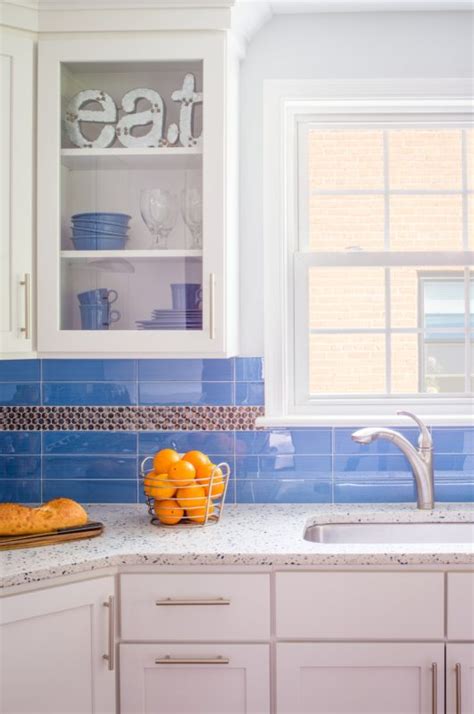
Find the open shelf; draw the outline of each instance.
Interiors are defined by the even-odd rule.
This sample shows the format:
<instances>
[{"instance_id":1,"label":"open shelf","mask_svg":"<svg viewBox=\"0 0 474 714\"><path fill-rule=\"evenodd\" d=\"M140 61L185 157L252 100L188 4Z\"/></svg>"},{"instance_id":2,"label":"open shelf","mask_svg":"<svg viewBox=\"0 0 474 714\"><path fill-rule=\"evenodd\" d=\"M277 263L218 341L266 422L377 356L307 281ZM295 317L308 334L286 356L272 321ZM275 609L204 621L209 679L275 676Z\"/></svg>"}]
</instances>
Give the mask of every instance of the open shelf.
<instances>
[{"instance_id":1,"label":"open shelf","mask_svg":"<svg viewBox=\"0 0 474 714\"><path fill-rule=\"evenodd\" d=\"M159 258L162 259L183 259L192 258L196 259L202 257L202 250L189 250L158 249L154 250L92 250L88 251L64 250L60 252L61 258L77 260L85 259L118 258L122 258L128 260L146 260Z\"/></svg>"},{"instance_id":2,"label":"open shelf","mask_svg":"<svg viewBox=\"0 0 474 714\"><path fill-rule=\"evenodd\" d=\"M91 148L61 149L61 164L71 170L135 170L157 169L170 170L197 169L201 167L202 153L202 148L172 147L163 148L143 148L139 149L119 148L109 148L101 149Z\"/></svg>"}]
</instances>

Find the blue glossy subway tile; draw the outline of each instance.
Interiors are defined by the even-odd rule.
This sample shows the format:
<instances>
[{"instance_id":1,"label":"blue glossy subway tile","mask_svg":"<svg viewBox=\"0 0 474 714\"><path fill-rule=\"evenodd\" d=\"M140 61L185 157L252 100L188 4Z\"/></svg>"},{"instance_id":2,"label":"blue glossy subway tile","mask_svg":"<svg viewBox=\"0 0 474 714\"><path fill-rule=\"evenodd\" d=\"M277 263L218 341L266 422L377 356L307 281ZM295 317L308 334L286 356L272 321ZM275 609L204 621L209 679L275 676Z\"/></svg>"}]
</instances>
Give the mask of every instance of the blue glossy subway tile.
<instances>
[{"instance_id":1,"label":"blue glossy subway tile","mask_svg":"<svg viewBox=\"0 0 474 714\"><path fill-rule=\"evenodd\" d=\"M231 405L233 384L228 382L143 382L139 384L139 404L144 405L223 405Z\"/></svg>"},{"instance_id":2,"label":"blue glossy subway tile","mask_svg":"<svg viewBox=\"0 0 474 714\"><path fill-rule=\"evenodd\" d=\"M435 428L432 430L435 453L462 454L474 454L474 427L467 428Z\"/></svg>"},{"instance_id":3,"label":"blue glossy subway tile","mask_svg":"<svg viewBox=\"0 0 474 714\"><path fill-rule=\"evenodd\" d=\"M440 502L474 502L474 482L458 480L454 482L439 482L435 483L435 501ZM474 505L473 507L473 518L474 516Z\"/></svg>"},{"instance_id":4,"label":"blue glossy subway tile","mask_svg":"<svg viewBox=\"0 0 474 714\"><path fill-rule=\"evenodd\" d=\"M348 480L335 482L334 487L334 503L383 503L414 502L416 499L414 482L412 480L404 482L383 478L383 479L371 481Z\"/></svg>"},{"instance_id":5,"label":"blue glossy subway tile","mask_svg":"<svg viewBox=\"0 0 474 714\"><path fill-rule=\"evenodd\" d=\"M261 382L239 382L235 384L235 404L242 406L248 405L251 406L260 406L264 405L264 384Z\"/></svg>"},{"instance_id":6,"label":"blue glossy subway tile","mask_svg":"<svg viewBox=\"0 0 474 714\"><path fill-rule=\"evenodd\" d=\"M40 384L35 382L25 383L10 383L0 383L0 406L34 406L40 404Z\"/></svg>"},{"instance_id":7,"label":"blue glossy subway tile","mask_svg":"<svg viewBox=\"0 0 474 714\"><path fill-rule=\"evenodd\" d=\"M0 479L0 502L31 503L35 504L41 502L41 484L39 479Z\"/></svg>"},{"instance_id":8,"label":"blue glossy subway tile","mask_svg":"<svg viewBox=\"0 0 474 714\"><path fill-rule=\"evenodd\" d=\"M62 497L71 498L81 503L137 503L138 497L138 481L90 480L72 480L61 479L57 480L43 480L43 498L45 501L53 498Z\"/></svg>"},{"instance_id":9,"label":"blue glossy subway tile","mask_svg":"<svg viewBox=\"0 0 474 714\"><path fill-rule=\"evenodd\" d=\"M369 456L354 455L350 456L334 456L334 477L344 479L349 472L352 478L359 480L368 479L374 479L374 476L379 473L384 476L388 476L399 479L411 479L411 468L404 456L381 455L377 456Z\"/></svg>"},{"instance_id":10,"label":"blue glossy subway tile","mask_svg":"<svg viewBox=\"0 0 474 714\"><path fill-rule=\"evenodd\" d=\"M332 499L332 485L330 481L322 479L318 481L314 480L310 481L301 480L297 481L291 480L243 480L236 479L236 497L237 503L321 503L330 503Z\"/></svg>"},{"instance_id":11,"label":"blue glossy subway tile","mask_svg":"<svg viewBox=\"0 0 474 714\"><path fill-rule=\"evenodd\" d=\"M349 428L335 428L334 451L337 454L393 454L400 453L398 448L389 441L378 439L367 445L359 444L353 441L351 435L360 428L359 427ZM393 427L398 431L404 435L412 444L416 445L418 440L419 430L415 428L405 428Z\"/></svg>"},{"instance_id":12,"label":"blue glossy subway tile","mask_svg":"<svg viewBox=\"0 0 474 714\"><path fill-rule=\"evenodd\" d=\"M44 359L43 364L43 381L68 382L130 381L136 380L136 361L124 359Z\"/></svg>"},{"instance_id":13,"label":"blue glossy subway tile","mask_svg":"<svg viewBox=\"0 0 474 714\"><path fill-rule=\"evenodd\" d=\"M2 456L0 458L0 478L10 477L19 479L30 478L39 478L41 475L41 457L37 455L9 456Z\"/></svg>"},{"instance_id":14,"label":"blue glossy subway tile","mask_svg":"<svg viewBox=\"0 0 474 714\"><path fill-rule=\"evenodd\" d=\"M0 432L0 454L33 454L41 452L41 435L39 432L23 431L17 432Z\"/></svg>"},{"instance_id":15,"label":"blue glossy subway tile","mask_svg":"<svg viewBox=\"0 0 474 714\"><path fill-rule=\"evenodd\" d=\"M474 479L474 455L466 455L452 454L448 455L442 454L436 454L435 451L434 460L435 478L445 477L450 478L457 477Z\"/></svg>"},{"instance_id":16,"label":"blue glossy subway tile","mask_svg":"<svg viewBox=\"0 0 474 714\"><path fill-rule=\"evenodd\" d=\"M105 479L122 480L134 480L137 476L137 458L133 456L126 456L118 457L109 455L99 456L71 455L67 456L43 456L43 479L62 479L66 480L75 479L101 480Z\"/></svg>"},{"instance_id":17,"label":"blue glossy subway tile","mask_svg":"<svg viewBox=\"0 0 474 714\"><path fill-rule=\"evenodd\" d=\"M43 387L43 404L58 406L108 406L133 405L137 403L136 390L136 384L129 382L104 382L90 383L72 382L66 383L44 382Z\"/></svg>"},{"instance_id":18,"label":"blue glossy subway tile","mask_svg":"<svg viewBox=\"0 0 474 714\"><path fill-rule=\"evenodd\" d=\"M219 381L233 381L232 359L144 359L138 361L138 377L139 381L149 382L154 381L183 381L187 382L192 381L210 382Z\"/></svg>"},{"instance_id":19,"label":"blue glossy subway tile","mask_svg":"<svg viewBox=\"0 0 474 714\"><path fill-rule=\"evenodd\" d=\"M152 454L164 448L172 448L180 453L184 453L191 450L199 450L208 453L234 454L234 437L233 432L227 431L166 431L164 432L140 432L138 435L138 448L140 453L148 455Z\"/></svg>"},{"instance_id":20,"label":"blue glossy subway tile","mask_svg":"<svg viewBox=\"0 0 474 714\"><path fill-rule=\"evenodd\" d=\"M242 432L236 432L236 452L242 454L331 454L331 431L327 429L294 429L290 430L275 429L269 430Z\"/></svg>"},{"instance_id":21,"label":"blue glossy subway tile","mask_svg":"<svg viewBox=\"0 0 474 714\"><path fill-rule=\"evenodd\" d=\"M294 477L299 474L306 479L310 479L312 476L318 478L323 474L331 478L332 470L332 460L330 456L325 456L278 455L274 456L259 456L259 470L262 477L273 478L285 478L290 475Z\"/></svg>"},{"instance_id":22,"label":"blue glossy subway tile","mask_svg":"<svg viewBox=\"0 0 474 714\"><path fill-rule=\"evenodd\" d=\"M31 360L25 360L4 360L0 361L0 382L19 382L40 381L41 377L40 360L35 359Z\"/></svg>"},{"instance_id":23,"label":"blue glossy subway tile","mask_svg":"<svg viewBox=\"0 0 474 714\"><path fill-rule=\"evenodd\" d=\"M237 357L235 360L235 380L238 382L243 382L250 381L254 382L263 381L264 377L263 364L263 358L259 357Z\"/></svg>"},{"instance_id":24,"label":"blue glossy subway tile","mask_svg":"<svg viewBox=\"0 0 474 714\"><path fill-rule=\"evenodd\" d=\"M43 433L43 451L47 454L136 454L137 448L137 434L134 432L95 432L55 431Z\"/></svg>"}]
</instances>

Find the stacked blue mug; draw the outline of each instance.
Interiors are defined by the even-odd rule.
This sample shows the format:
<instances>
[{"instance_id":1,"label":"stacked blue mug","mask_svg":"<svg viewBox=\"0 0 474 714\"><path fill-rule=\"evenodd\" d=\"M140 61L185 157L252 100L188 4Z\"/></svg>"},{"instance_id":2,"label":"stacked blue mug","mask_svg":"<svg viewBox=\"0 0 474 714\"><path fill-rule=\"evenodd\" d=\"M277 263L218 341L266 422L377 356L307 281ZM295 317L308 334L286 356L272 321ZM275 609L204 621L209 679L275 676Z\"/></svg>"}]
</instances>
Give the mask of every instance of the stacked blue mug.
<instances>
[{"instance_id":1,"label":"stacked blue mug","mask_svg":"<svg viewBox=\"0 0 474 714\"><path fill-rule=\"evenodd\" d=\"M119 213L113 213L96 212L92 213L83 213L72 215L72 241L76 250L117 250L124 249L128 237L129 223L131 216L127 214Z\"/></svg>"},{"instance_id":2,"label":"stacked blue mug","mask_svg":"<svg viewBox=\"0 0 474 714\"><path fill-rule=\"evenodd\" d=\"M78 294L79 305L81 320L81 328L84 330L107 330L111 324L119 320L121 316L119 311L115 310L110 310L110 305L118 299L118 293L114 290L109 290L106 288L99 288Z\"/></svg>"}]
</instances>

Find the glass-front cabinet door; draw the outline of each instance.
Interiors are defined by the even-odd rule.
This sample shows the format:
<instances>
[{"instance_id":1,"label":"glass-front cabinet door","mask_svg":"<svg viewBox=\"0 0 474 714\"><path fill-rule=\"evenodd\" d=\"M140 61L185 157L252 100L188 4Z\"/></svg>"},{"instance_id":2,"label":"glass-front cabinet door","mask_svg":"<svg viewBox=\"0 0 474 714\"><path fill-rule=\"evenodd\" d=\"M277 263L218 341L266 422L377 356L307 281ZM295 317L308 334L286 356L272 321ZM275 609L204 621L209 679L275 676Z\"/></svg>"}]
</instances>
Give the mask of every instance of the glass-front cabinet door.
<instances>
[{"instance_id":1,"label":"glass-front cabinet door","mask_svg":"<svg viewBox=\"0 0 474 714\"><path fill-rule=\"evenodd\" d=\"M225 218L226 183L225 166L225 50L223 37L217 34L204 35L166 33L143 39L46 40L39 45L39 182L38 203L39 233L39 351L47 353L78 352L82 353L225 354L224 298L226 241Z\"/></svg>"}]
</instances>

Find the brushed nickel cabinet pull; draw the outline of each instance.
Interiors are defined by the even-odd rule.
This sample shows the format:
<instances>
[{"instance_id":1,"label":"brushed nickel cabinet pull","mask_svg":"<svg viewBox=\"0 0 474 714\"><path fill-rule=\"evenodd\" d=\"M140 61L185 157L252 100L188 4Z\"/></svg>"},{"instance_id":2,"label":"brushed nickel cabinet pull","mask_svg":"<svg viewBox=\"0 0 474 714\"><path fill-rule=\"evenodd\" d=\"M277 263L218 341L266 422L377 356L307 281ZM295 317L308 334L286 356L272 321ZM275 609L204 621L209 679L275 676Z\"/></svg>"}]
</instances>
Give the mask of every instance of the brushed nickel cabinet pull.
<instances>
[{"instance_id":1,"label":"brushed nickel cabinet pull","mask_svg":"<svg viewBox=\"0 0 474 714\"><path fill-rule=\"evenodd\" d=\"M155 659L155 664L189 665L194 665L211 664L222 665L231 663L229 658L219 656L214 658L173 658L168 655L166 657L160 658Z\"/></svg>"},{"instance_id":2,"label":"brushed nickel cabinet pull","mask_svg":"<svg viewBox=\"0 0 474 714\"><path fill-rule=\"evenodd\" d=\"M231 604L230 599L221 598L197 599L181 599L165 598L155 602L156 606L199 606L204 605L208 606L229 605Z\"/></svg>"},{"instance_id":3,"label":"brushed nickel cabinet pull","mask_svg":"<svg viewBox=\"0 0 474 714\"><path fill-rule=\"evenodd\" d=\"M113 672L115 663L115 641L114 637L115 617L114 597L109 595L108 601L104 602L103 605L108 608L108 653L103 655L103 659L108 660L108 670Z\"/></svg>"},{"instance_id":4,"label":"brushed nickel cabinet pull","mask_svg":"<svg viewBox=\"0 0 474 714\"><path fill-rule=\"evenodd\" d=\"M30 324L31 320L30 315L31 289L31 275L28 273L24 273L24 279L19 284L25 288L24 323L25 321L24 327L21 327L20 331L24 334L26 340L30 339L31 335Z\"/></svg>"},{"instance_id":5,"label":"brushed nickel cabinet pull","mask_svg":"<svg viewBox=\"0 0 474 714\"><path fill-rule=\"evenodd\" d=\"M438 695L438 668L437 663L432 663L432 714L437 714L438 710L438 701L437 703Z\"/></svg>"},{"instance_id":6,"label":"brushed nickel cabinet pull","mask_svg":"<svg viewBox=\"0 0 474 714\"><path fill-rule=\"evenodd\" d=\"M461 689L462 679L462 668L460 663L456 663L455 667L456 687L456 714L462 714L462 693Z\"/></svg>"},{"instance_id":7,"label":"brushed nickel cabinet pull","mask_svg":"<svg viewBox=\"0 0 474 714\"><path fill-rule=\"evenodd\" d=\"M209 281L209 304L210 308L209 317L209 324L210 338L215 340L215 274L210 272Z\"/></svg>"}]
</instances>

